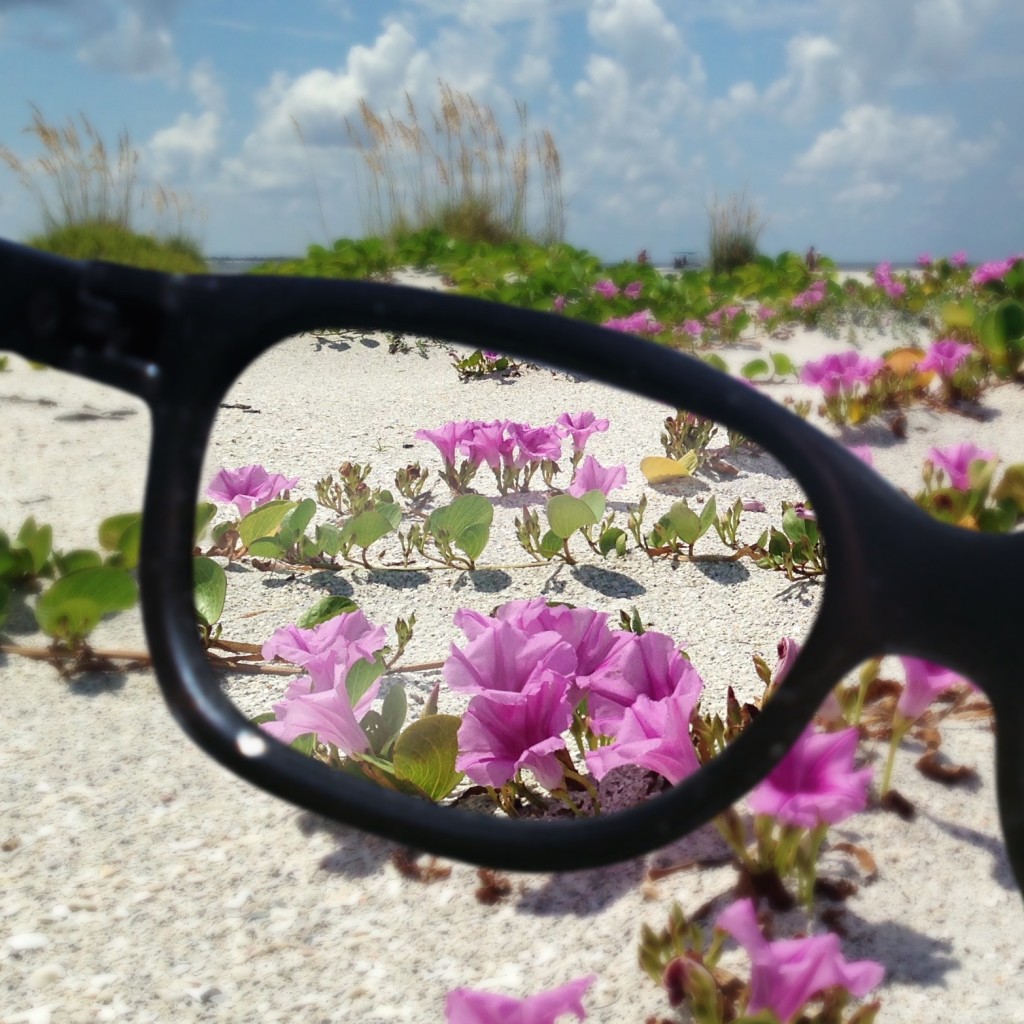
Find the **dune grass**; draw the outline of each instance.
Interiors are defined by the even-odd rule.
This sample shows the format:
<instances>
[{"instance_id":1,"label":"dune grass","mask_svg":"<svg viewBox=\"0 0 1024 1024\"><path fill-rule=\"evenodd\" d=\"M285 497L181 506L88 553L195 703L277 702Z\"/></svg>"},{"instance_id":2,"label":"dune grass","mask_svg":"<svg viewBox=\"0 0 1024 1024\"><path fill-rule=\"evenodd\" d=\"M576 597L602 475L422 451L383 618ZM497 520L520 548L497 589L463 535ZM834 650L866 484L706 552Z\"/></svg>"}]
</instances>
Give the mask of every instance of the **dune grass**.
<instances>
[{"instance_id":1,"label":"dune grass","mask_svg":"<svg viewBox=\"0 0 1024 1024\"><path fill-rule=\"evenodd\" d=\"M461 241L498 243L531 239L549 245L564 236L565 210L561 187L561 160L553 135L547 130L531 133L525 104L516 103L518 137L510 143L491 109L439 79L439 105L423 120L413 98L407 94L404 118L389 110L380 115L363 99L357 124L345 119L348 136L360 157L365 176L364 226L369 234L395 239L434 228Z\"/></svg>"},{"instance_id":2,"label":"dune grass","mask_svg":"<svg viewBox=\"0 0 1024 1024\"><path fill-rule=\"evenodd\" d=\"M756 261L759 255L758 242L769 221L762 218L756 206L745 192L731 195L727 201L720 201L717 194L707 208L709 220L709 263L714 273L729 273L739 267Z\"/></svg>"},{"instance_id":3,"label":"dune grass","mask_svg":"<svg viewBox=\"0 0 1024 1024\"><path fill-rule=\"evenodd\" d=\"M177 272L200 272L206 268L198 243L184 228L196 211L189 196L161 185L141 188L137 176L139 153L125 129L119 134L115 148L110 146L84 113L61 124L49 122L37 106L31 105L31 121L24 132L37 140L43 152L37 158L25 160L8 147L0 145L0 159L17 177L36 203L43 229L26 240L29 245L70 258L97 258L141 267ZM173 215L176 224L173 231L142 232L137 227L137 218L147 206L158 223Z\"/></svg>"}]
</instances>

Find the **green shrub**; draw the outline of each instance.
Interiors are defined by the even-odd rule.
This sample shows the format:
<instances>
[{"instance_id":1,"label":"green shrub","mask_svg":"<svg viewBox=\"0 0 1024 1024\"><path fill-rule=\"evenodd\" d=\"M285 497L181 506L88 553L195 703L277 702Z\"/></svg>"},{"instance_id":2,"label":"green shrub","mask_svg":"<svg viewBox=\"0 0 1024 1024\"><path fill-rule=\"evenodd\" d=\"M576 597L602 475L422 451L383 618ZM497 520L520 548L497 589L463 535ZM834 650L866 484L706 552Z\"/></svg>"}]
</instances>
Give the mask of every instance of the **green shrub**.
<instances>
[{"instance_id":1,"label":"green shrub","mask_svg":"<svg viewBox=\"0 0 1024 1024\"><path fill-rule=\"evenodd\" d=\"M200 273L206 271L206 265L198 247L192 240L178 236L162 239L134 232L116 223L96 221L55 228L43 234L26 240L29 245L54 254L76 259L98 259L143 268L178 273Z\"/></svg>"},{"instance_id":2,"label":"green shrub","mask_svg":"<svg viewBox=\"0 0 1024 1024\"><path fill-rule=\"evenodd\" d=\"M713 273L730 273L739 267L756 261L759 255L758 242L768 222L761 218L756 206L744 194L732 195L727 202L720 202L716 196L708 208L709 224L709 261Z\"/></svg>"}]
</instances>

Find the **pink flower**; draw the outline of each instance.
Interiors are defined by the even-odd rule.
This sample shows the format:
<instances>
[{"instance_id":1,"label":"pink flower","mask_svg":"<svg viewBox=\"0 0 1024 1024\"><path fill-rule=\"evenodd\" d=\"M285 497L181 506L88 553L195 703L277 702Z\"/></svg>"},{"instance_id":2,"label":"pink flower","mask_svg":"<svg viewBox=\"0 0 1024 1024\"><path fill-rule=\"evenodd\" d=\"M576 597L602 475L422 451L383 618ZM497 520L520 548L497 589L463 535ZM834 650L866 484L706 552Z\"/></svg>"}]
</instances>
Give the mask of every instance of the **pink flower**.
<instances>
[{"instance_id":1,"label":"pink flower","mask_svg":"<svg viewBox=\"0 0 1024 1024\"><path fill-rule=\"evenodd\" d=\"M664 325L656 320L649 309L645 309L621 318L611 318L603 322L602 326L610 329L622 331L628 333L654 335L664 330Z\"/></svg>"},{"instance_id":2,"label":"pink flower","mask_svg":"<svg viewBox=\"0 0 1024 1024\"><path fill-rule=\"evenodd\" d=\"M949 260L951 266L959 268L965 266L967 263L967 255L964 250L960 250L953 253Z\"/></svg>"},{"instance_id":3,"label":"pink flower","mask_svg":"<svg viewBox=\"0 0 1024 1024\"><path fill-rule=\"evenodd\" d=\"M756 311L756 315L761 322L764 322L770 319L776 315L776 310L773 309L760 304Z\"/></svg>"},{"instance_id":4,"label":"pink flower","mask_svg":"<svg viewBox=\"0 0 1024 1024\"><path fill-rule=\"evenodd\" d=\"M971 276L971 282L975 285L979 286L992 281L1001 280L1014 266L1016 262L1016 257L1010 257L1004 260L987 262L978 267Z\"/></svg>"},{"instance_id":5,"label":"pink flower","mask_svg":"<svg viewBox=\"0 0 1024 1024\"><path fill-rule=\"evenodd\" d=\"M969 470L976 461L987 462L995 458L995 454L990 450L979 448L971 442L964 442L941 448L934 447L929 450L927 459L934 467L943 471L949 479L951 487L957 490L965 491L970 489Z\"/></svg>"},{"instance_id":6,"label":"pink flower","mask_svg":"<svg viewBox=\"0 0 1024 1024\"><path fill-rule=\"evenodd\" d=\"M582 1004L582 997L597 978L595 974L571 982L564 986L522 999L462 988L448 993L445 1008L447 1024L554 1024L563 1014L572 1013L580 1020L587 1019Z\"/></svg>"},{"instance_id":7,"label":"pink flower","mask_svg":"<svg viewBox=\"0 0 1024 1024\"><path fill-rule=\"evenodd\" d=\"M696 338L701 336L703 332L703 325L699 320L693 319L686 319L683 323L682 328L683 332L688 334Z\"/></svg>"},{"instance_id":8,"label":"pink flower","mask_svg":"<svg viewBox=\"0 0 1024 1024\"><path fill-rule=\"evenodd\" d=\"M584 411L576 414L563 413L558 416L555 426L563 436L571 437L574 452L582 452L590 436L595 433L607 431L610 422L606 419L598 419L592 411Z\"/></svg>"},{"instance_id":9,"label":"pink flower","mask_svg":"<svg viewBox=\"0 0 1024 1024\"><path fill-rule=\"evenodd\" d=\"M592 288L593 292L607 299L615 298L619 293L618 287L610 279L601 279Z\"/></svg>"},{"instance_id":10,"label":"pink flower","mask_svg":"<svg viewBox=\"0 0 1024 1024\"><path fill-rule=\"evenodd\" d=\"M906 683L897 703L897 711L902 718L908 721L913 721L920 717L926 709L939 694L956 684L963 681L958 675L942 666L925 660L901 655L900 660L904 669Z\"/></svg>"},{"instance_id":11,"label":"pink flower","mask_svg":"<svg viewBox=\"0 0 1024 1024\"><path fill-rule=\"evenodd\" d=\"M643 287L643 283L639 280L631 283L624 288L624 293L627 298L635 300L640 297Z\"/></svg>"},{"instance_id":12,"label":"pink flower","mask_svg":"<svg viewBox=\"0 0 1024 1024\"><path fill-rule=\"evenodd\" d=\"M511 601L498 608L492 617L470 609L459 609L454 616L454 622L471 641L494 626L498 621L510 624L530 636L540 633L554 632L570 645L576 656L574 688L570 696L576 704L583 695L575 688L586 683L586 677L599 668L627 634L608 628L608 613L586 608L561 605L549 605L542 596L528 600Z\"/></svg>"},{"instance_id":13,"label":"pink flower","mask_svg":"<svg viewBox=\"0 0 1024 1024\"><path fill-rule=\"evenodd\" d=\"M917 260L917 265L924 267L930 266L933 262L933 256L928 252L924 252L918 255Z\"/></svg>"},{"instance_id":14,"label":"pink flower","mask_svg":"<svg viewBox=\"0 0 1024 1024\"><path fill-rule=\"evenodd\" d=\"M501 787L521 769L530 768L540 785L550 790L561 786L564 778L563 765L555 755L566 747L562 735L568 728L573 716L573 706L568 698L569 683L565 676L548 670L533 671L530 688L519 692L500 692L492 690L474 697L470 702L458 731L459 754L455 766L478 785Z\"/></svg>"},{"instance_id":15,"label":"pink flower","mask_svg":"<svg viewBox=\"0 0 1024 1024\"><path fill-rule=\"evenodd\" d=\"M818 385L826 397L835 396L839 391L852 392L857 384L869 382L883 367L884 361L880 358L873 358L865 356L855 350L845 352L828 354L819 360L806 362L800 374L800 379L804 384Z\"/></svg>"},{"instance_id":16,"label":"pink flower","mask_svg":"<svg viewBox=\"0 0 1024 1024\"><path fill-rule=\"evenodd\" d=\"M500 470L502 463L510 461L515 442L513 438L506 436L506 430L510 422L502 419L488 422L475 421L470 423L470 433L462 439L461 449L475 466L484 462L494 471Z\"/></svg>"},{"instance_id":17,"label":"pink flower","mask_svg":"<svg viewBox=\"0 0 1024 1024\"><path fill-rule=\"evenodd\" d=\"M310 629L289 625L275 631L262 647L261 656L268 662L278 658L305 668L316 684L315 690L326 690L333 684L333 669L338 664L347 668L357 660L373 661L376 654L386 646L386 632L383 626L376 626L369 622L361 610L336 616Z\"/></svg>"},{"instance_id":18,"label":"pink flower","mask_svg":"<svg viewBox=\"0 0 1024 1024\"><path fill-rule=\"evenodd\" d=\"M510 423L508 427L508 434L515 443L515 453L511 464L516 468L521 468L529 463L547 460L556 462L561 456L561 437L554 426L532 427L526 424Z\"/></svg>"},{"instance_id":19,"label":"pink flower","mask_svg":"<svg viewBox=\"0 0 1024 1024\"><path fill-rule=\"evenodd\" d=\"M839 937L831 932L818 936L769 942L764 937L758 924L753 900L747 899L732 904L717 918L716 927L729 933L747 952L752 965L750 996L744 1013L752 1016L763 1010L771 1010L783 1024L789 1024L812 997L833 986L841 986L859 998L880 984L884 977L884 967L873 961L848 962L842 957Z\"/></svg>"},{"instance_id":20,"label":"pink flower","mask_svg":"<svg viewBox=\"0 0 1024 1024\"><path fill-rule=\"evenodd\" d=\"M367 751L370 746L368 738L357 720L357 712L350 703L344 683L344 674L338 666L339 681L331 690L306 693L278 703L274 708L277 720L265 722L261 727L281 743L290 743L300 736L315 734L320 742L333 744L345 755Z\"/></svg>"},{"instance_id":21,"label":"pink flower","mask_svg":"<svg viewBox=\"0 0 1024 1024\"><path fill-rule=\"evenodd\" d=\"M891 276L891 262L884 262L878 265L873 273L873 277L878 287L883 288L890 297L896 298L904 294L906 290L906 285L901 282L894 281Z\"/></svg>"},{"instance_id":22,"label":"pink flower","mask_svg":"<svg viewBox=\"0 0 1024 1024\"><path fill-rule=\"evenodd\" d=\"M871 447L867 445L860 445L856 446L848 446L848 450L868 466L874 467L873 453Z\"/></svg>"},{"instance_id":23,"label":"pink flower","mask_svg":"<svg viewBox=\"0 0 1024 1024\"><path fill-rule=\"evenodd\" d=\"M795 296L791 301L791 306L798 309L807 308L821 303L824 298L826 287L826 283L824 279L818 278L804 291Z\"/></svg>"},{"instance_id":24,"label":"pink flower","mask_svg":"<svg viewBox=\"0 0 1024 1024\"><path fill-rule=\"evenodd\" d=\"M419 429L414 434L414 438L432 443L436 446L446 466L454 467L459 446L472 435L474 425L473 421L463 421L459 422L448 422L436 430Z\"/></svg>"},{"instance_id":25,"label":"pink flower","mask_svg":"<svg viewBox=\"0 0 1024 1024\"><path fill-rule=\"evenodd\" d=\"M853 728L831 733L819 733L809 726L797 742L767 777L753 789L749 797L750 808L757 814L771 815L784 824L810 829L822 824L836 824L865 807L871 769L853 770L853 761L859 738L858 730Z\"/></svg>"},{"instance_id":26,"label":"pink flower","mask_svg":"<svg viewBox=\"0 0 1024 1024\"><path fill-rule=\"evenodd\" d=\"M627 710L641 695L657 701L681 692L699 696L704 682L691 662L684 657L671 637L655 631L649 631L642 634L625 633L603 662L593 670L586 679L578 678L577 682L588 696L588 710L595 732L614 735Z\"/></svg>"},{"instance_id":27,"label":"pink flower","mask_svg":"<svg viewBox=\"0 0 1024 1024\"><path fill-rule=\"evenodd\" d=\"M771 677L772 685L777 686L782 682L791 670L801 650L801 644L789 637L784 637L778 641L777 648L778 660Z\"/></svg>"},{"instance_id":28,"label":"pink flower","mask_svg":"<svg viewBox=\"0 0 1024 1024\"><path fill-rule=\"evenodd\" d=\"M690 733L690 719L700 693L696 690L680 687L670 695L655 701L642 694L626 709L616 731L613 743L586 753L587 766L599 781L614 768L623 765L636 765L657 772L674 785L700 768Z\"/></svg>"},{"instance_id":29,"label":"pink flower","mask_svg":"<svg viewBox=\"0 0 1024 1024\"><path fill-rule=\"evenodd\" d=\"M238 509L240 516L245 517L254 507L264 504L297 484L298 478L289 479L277 473L271 474L261 465L255 464L234 469L221 469L212 480L206 494L215 501L226 503L233 502Z\"/></svg>"},{"instance_id":30,"label":"pink flower","mask_svg":"<svg viewBox=\"0 0 1024 1024\"><path fill-rule=\"evenodd\" d=\"M610 492L625 485L627 480L626 466L622 465L605 468L592 456L588 455L578 467L566 493L578 498L592 490L599 490L607 497Z\"/></svg>"},{"instance_id":31,"label":"pink flower","mask_svg":"<svg viewBox=\"0 0 1024 1024\"><path fill-rule=\"evenodd\" d=\"M566 304L566 297L563 295L557 295L553 300L552 307L554 311L560 313L564 311Z\"/></svg>"},{"instance_id":32,"label":"pink flower","mask_svg":"<svg viewBox=\"0 0 1024 1024\"><path fill-rule=\"evenodd\" d=\"M453 644L442 671L446 684L453 690L474 694L496 691L521 693L534 682L539 673L550 671L567 677L577 670L577 656L573 648L555 631L529 632L509 622L494 620L492 624L474 633L463 650Z\"/></svg>"},{"instance_id":33,"label":"pink flower","mask_svg":"<svg viewBox=\"0 0 1024 1024\"><path fill-rule=\"evenodd\" d=\"M949 379L961 368L973 350L973 346L969 344L961 344L952 339L944 339L933 342L927 354L916 366L919 371L935 371L944 379Z\"/></svg>"}]
</instances>

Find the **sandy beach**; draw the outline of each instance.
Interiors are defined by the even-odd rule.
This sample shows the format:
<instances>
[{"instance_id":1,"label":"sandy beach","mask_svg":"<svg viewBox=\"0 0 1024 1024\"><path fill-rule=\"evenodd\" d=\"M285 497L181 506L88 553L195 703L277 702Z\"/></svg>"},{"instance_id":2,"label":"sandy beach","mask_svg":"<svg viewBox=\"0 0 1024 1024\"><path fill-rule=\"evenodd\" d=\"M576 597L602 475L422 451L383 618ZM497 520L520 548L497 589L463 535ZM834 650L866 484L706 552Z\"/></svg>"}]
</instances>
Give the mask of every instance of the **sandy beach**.
<instances>
[{"instance_id":1,"label":"sandy beach","mask_svg":"<svg viewBox=\"0 0 1024 1024\"><path fill-rule=\"evenodd\" d=\"M301 812L239 781L194 749L168 715L151 672L92 674L67 682L49 664L0 654L4 725L0 730L0 1024L84 1022L441 1022L446 992L461 985L521 996L597 974L584 1005L595 1024L644 1024L650 1017L671 1019L665 995L636 965L640 925L663 926L673 900L691 912L717 896L725 907L736 872L729 866L694 868L650 878L649 870L718 855L725 846L711 826L645 858L596 871L508 877L509 891L491 906L477 897L482 882L475 867L453 863L436 879L413 879L396 866L397 846ZM204 480L222 466L257 462L293 478L302 496L344 460L373 464L372 484L390 486L395 470L416 459L436 474L438 452L411 434L459 417L551 423L560 412L593 411L611 422L587 449L605 465L625 464L628 483L608 499L623 526L626 504L648 497L647 527L681 495L697 508L713 493L721 511L736 498L761 500L770 512L747 514L744 530L756 534L782 500L799 500L799 488L767 456L735 455L736 474L655 487L638 471L641 457L662 454L658 433L667 410L600 384L529 366L513 381L459 381L445 348L432 342L389 353L388 338L326 333L284 343L244 375L225 402ZM885 964L879 1023L1024 1021L1024 909L1006 862L996 812L990 727L987 721L948 721L942 727L944 757L977 768L977 781L951 789L923 777L913 766L922 748L909 740L896 762L895 785L918 809L913 822L870 808L829 833L871 851L878 872L870 877L836 850L826 854L822 871L858 883L841 914L844 955ZM460 637L451 613L538 594L617 613L634 606L652 627L682 638L715 694L731 683L747 699L760 693L750 655L774 659L778 639L807 634L821 592L758 569L671 567L638 553L606 561L578 546L579 566L512 567L530 561L515 540L513 521L525 504L541 507L543 488L501 498L485 475L478 489L495 499L495 520L481 573L445 569L393 574L351 568L338 575L231 570L223 636L260 644L326 592L352 596L371 620L391 628L398 615L418 617L406 663L440 660ZM150 435L146 410L136 399L12 359L0 379L0 527L12 535L27 515L52 524L57 548L92 546L100 519L141 507ZM908 411L904 438L877 420L841 431L812 414L814 422L851 445L871 445L876 469L896 485L914 493L929 448L970 440L997 453L1004 464L1024 461L1024 394L1016 383L985 391L980 420L918 406ZM734 370L759 354L784 351L795 364L848 346L815 330L780 339L755 338L720 353ZM94 636L95 647L144 649L139 613L135 611L104 621ZM284 683L240 675L225 683L248 714L267 709ZM15 642L40 645L26 608L14 607L7 631ZM440 673L428 670L403 677L413 707L424 700ZM858 337L862 352L876 355L904 341L884 331ZM793 381L762 386L779 401L818 396ZM697 550L725 551L712 531ZM903 679L898 664L886 662L882 675Z\"/></svg>"}]
</instances>

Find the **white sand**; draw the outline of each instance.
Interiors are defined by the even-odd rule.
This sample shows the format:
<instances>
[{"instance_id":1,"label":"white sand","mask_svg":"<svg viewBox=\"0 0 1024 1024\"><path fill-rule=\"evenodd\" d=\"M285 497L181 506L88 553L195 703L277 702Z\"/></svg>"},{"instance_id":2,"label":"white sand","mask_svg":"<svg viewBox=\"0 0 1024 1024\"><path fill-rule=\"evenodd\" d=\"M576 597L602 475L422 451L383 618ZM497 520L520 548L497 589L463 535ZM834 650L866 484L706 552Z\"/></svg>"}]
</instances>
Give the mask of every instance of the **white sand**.
<instances>
[{"instance_id":1,"label":"white sand","mask_svg":"<svg viewBox=\"0 0 1024 1024\"><path fill-rule=\"evenodd\" d=\"M407 880L391 864L392 845L297 811L231 777L193 748L171 723L150 673L138 672L64 683L48 665L0 655L3 713L0 746L0 1021L353 1021L442 1021L445 992L464 985L524 995L594 972L601 978L585 1000L592 1022L630 1024L669 1011L662 995L635 964L639 926L662 926L672 899L690 911L729 889L731 868L688 871L645 883L647 867L719 852L721 843L710 828L639 861L588 873L512 877L513 893L494 907L477 902L475 869L455 864L448 879L428 884ZM896 787L918 806L911 824L878 810L858 815L830 835L868 847L879 873L845 904L846 956L881 960L887 968L880 1022L1024 1021L1024 915L1002 851L992 785L992 737L983 722L945 725L943 752L979 770L977 787L950 791L916 773L912 744L896 765ZM631 481L614 501L634 500L644 488L636 468L640 456L658 453L658 410L640 411L616 391L532 369L514 384L458 383L443 353L393 355L350 338L348 352L321 351L312 380L299 377L314 344L306 338L249 375L228 401L260 407L261 413L225 412L219 455L230 465L256 460L308 482L346 458L374 463L373 483L389 484L386 470L417 458L432 469L439 461L427 444L406 449L411 428L437 426L451 417L512 415L540 425L564 410L592 409L613 425L591 443L602 463L627 462ZM432 573L402 591L383 586L359 569L346 582L371 619L388 624L415 609L419 624L408 660L441 658L454 638L450 610L465 603L482 609L539 591L614 611L637 603L646 620L687 640L710 686L733 682L757 690L748 659L753 649L771 658L777 637L806 628L814 603L795 601L783 576L754 570L743 595L690 570L684 577L635 555L623 563L590 561L615 576L560 569L511 570L483 591L452 571ZM53 524L59 548L91 544L101 517L140 507L148 438L145 411L129 397L12 360L12 372L0 376L0 524L11 532L28 513ZM988 422L914 409L904 442L876 424L845 434L848 443L872 443L878 469L901 486L914 490L928 446L970 439L994 448L1006 462L1024 460L1024 402L1016 385L987 392ZM307 580L233 572L224 636L260 641L321 595ZM727 495L758 497L774 508L791 486L748 459L739 478L714 486L721 509ZM517 503L502 500L485 561L526 561L507 531ZM844 345L808 332L765 345L797 361ZM134 612L102 625L96 645L141 646L139 619ZM717 654L708 625L736 622L737 645ZM235 683L239 702L270 700L250 679ZM844 857L831 852L823 873L856 875ZM301 446L288 450L282 441L289 422L302 431ZM344 388L330 389L327 366L344 369ZM653 506L666 507L676 495L647 488ZM865 351L882 351L892 338L862 337ZM778 385L772 395L806 394L798 385ZM743 349L728 358L738 366L756 353ZM406 680L415 692L432 678Z\"/></svg>"}]
</instances>

